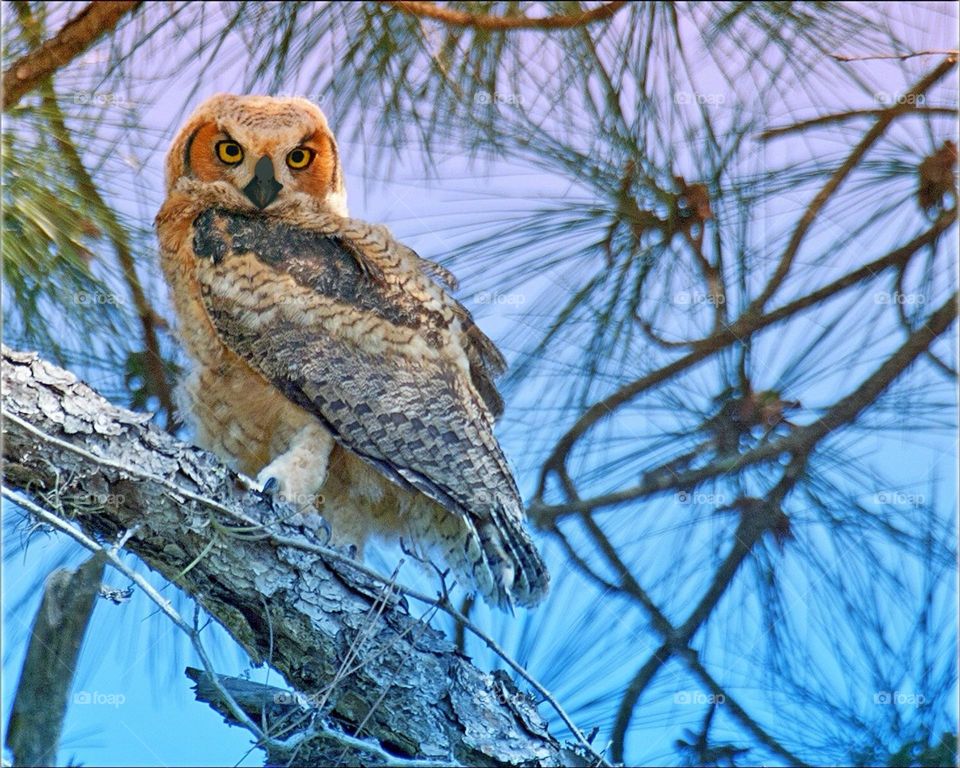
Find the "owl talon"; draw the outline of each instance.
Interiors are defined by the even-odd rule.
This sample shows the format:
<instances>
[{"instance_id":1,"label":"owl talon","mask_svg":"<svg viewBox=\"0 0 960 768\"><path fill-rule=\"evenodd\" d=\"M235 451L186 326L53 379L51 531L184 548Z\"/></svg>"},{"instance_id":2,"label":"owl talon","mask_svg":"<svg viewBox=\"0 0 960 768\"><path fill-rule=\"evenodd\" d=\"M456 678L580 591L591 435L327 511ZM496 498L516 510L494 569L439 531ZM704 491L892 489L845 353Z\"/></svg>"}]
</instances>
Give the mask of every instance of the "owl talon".
<instances>
[{"instance_id":1,"label":"owl talon","mask_svg":"<svg viewBox=\"0 0 960 768\"><path fill-rule=\"evenodd\" d=\"M271 499L275 498L276 494L279 489L279 480L275 477L269 477L263 484L260 490L261 495L270 497Z\"/></svg>"},{"instance_id":2,"label":"owl talon","mask_svg":"<svg viewBox=\"0 0 960 768\"><path fill-rule=\"evenodd\" d=\"M324 531L326 535L322 545L326 546L329 545L332 539L332 528L325 518L319 515L320 525Z\"/></svg>"},{"instance_id":3,"label":"owl talon","mask_svg":"<svg viewBox=\"0 0 960 768\"><path fill-rule=\"evenodd\" d=\"M282 518L288 517L289 513L283 510L283 506L288 506L285 502L279 495L279 480L275 477L270 477L261 483L258 483L258 494L267 501L272 512Z\"/></svg>"},{"instance_id":4,"label":"owl talon","mask_svg":"<svg viewBox=\"0 0 960 768\"><path fill-rule=\"evenodd\" d=\"M324 517L318 514L298 514L300 527L307 530L312 534L316 535L321 529L325 535L322 541L319 541L320 546L328 546L332 539L332 529L330 525Z\"/></svg>"}]
</instances>

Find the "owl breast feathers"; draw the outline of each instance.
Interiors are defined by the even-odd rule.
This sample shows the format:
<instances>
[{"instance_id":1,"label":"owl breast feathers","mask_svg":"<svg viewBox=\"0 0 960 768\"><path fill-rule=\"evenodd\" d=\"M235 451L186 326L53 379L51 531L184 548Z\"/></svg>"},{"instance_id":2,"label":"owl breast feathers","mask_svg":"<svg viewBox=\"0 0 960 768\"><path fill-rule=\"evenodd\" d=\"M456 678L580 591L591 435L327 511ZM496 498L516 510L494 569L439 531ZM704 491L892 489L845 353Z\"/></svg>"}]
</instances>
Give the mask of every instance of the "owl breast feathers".
<instances>
[{"instance_id":1,"label":"owl breast feathers","mask_svg":"<svg viewBox=\"0 0 960 768\"><path fill-rule=\"evenodd\" d=\"M394 240L385 229L348 218L336 145L318 109L304 100L218 96L201 106L175 141L168 162L168 196L157 218L164 271L172 291L181 336L195 366L179 390L179 402L196 429L197 441L261 482L275 478L283 495L299 507L320 512L330 522L336 542L362 546L370 536L396 536L425 550L438 549L461 581L501 607L539 603L548 588L548 573L524 526L523 507L514 478L493 433L494 419L503 408L493 380L505 365L494 344L477 328L467 310L449 295L451 275ZM316 179L295 174L312 168L317 161ZM331 156L317 163L325 147Z\"/></svg>"}]
</instances>

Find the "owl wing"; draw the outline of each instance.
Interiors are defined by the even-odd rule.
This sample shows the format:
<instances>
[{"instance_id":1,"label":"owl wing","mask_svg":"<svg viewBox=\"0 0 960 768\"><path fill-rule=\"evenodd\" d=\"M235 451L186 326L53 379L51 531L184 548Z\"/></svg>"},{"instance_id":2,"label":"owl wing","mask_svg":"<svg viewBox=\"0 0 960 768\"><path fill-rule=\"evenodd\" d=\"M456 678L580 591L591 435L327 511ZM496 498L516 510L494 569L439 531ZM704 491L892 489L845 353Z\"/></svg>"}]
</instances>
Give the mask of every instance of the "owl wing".
<instances>
[{"instance_id":1,"label":"owl wing","mask_svg":"<svg viewBox=\"0 0 960 768\"><path fill-rule=\"evenodd\" d=\"M269 217L213 210L201 214L194 223L194 249L198 259L197 274L206 311L223 342L295 403L316 416L344 446L398 485L418 490L476 526L487 559L496 559L498 551L512 562L513 594L522 603L534 602L546 587L546 571L523 526L523 509L515 481L493 433L493 413L501 406L492 380L502 360L491 341L478 330L466 310L447 295L417 263L417 256L388 241L343 236L288 224Z\"/></svg>"}]
</instances>

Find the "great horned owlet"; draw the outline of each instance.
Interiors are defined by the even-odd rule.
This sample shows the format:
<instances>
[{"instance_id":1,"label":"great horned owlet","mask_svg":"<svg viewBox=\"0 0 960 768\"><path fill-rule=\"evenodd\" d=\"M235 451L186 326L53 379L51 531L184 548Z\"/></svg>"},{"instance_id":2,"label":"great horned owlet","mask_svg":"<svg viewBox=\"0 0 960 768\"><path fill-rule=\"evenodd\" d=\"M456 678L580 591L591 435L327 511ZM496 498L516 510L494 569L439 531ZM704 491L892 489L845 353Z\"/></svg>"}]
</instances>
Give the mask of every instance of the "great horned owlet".
<instances>
[{"instance_id":1,"label":"great horned owlet","mask_svg":"<svg viewBox=\"0 0 960 768\"><path fill-rule=\"evenodd\" d=\"M362 546L371 536L406 537L421 548L438 550L460 578L498 606L536 604L548 590L548 573L524 526L524 512L516 483L492 430L503 406L493 380L505 368L501 354L449 292L456 286L448 272L394 240L386 229L349 218L337 144L320 109L304 99L217 95L200 104L177 135L166 159L167 197L157 217L163 270L172 291L180 335L194 366L177 391L180 408L195 430L196 441L260 483L275 486L288 501L321 500L317 509L331 525L335 543Z\"/></svg>"}]
</instances>

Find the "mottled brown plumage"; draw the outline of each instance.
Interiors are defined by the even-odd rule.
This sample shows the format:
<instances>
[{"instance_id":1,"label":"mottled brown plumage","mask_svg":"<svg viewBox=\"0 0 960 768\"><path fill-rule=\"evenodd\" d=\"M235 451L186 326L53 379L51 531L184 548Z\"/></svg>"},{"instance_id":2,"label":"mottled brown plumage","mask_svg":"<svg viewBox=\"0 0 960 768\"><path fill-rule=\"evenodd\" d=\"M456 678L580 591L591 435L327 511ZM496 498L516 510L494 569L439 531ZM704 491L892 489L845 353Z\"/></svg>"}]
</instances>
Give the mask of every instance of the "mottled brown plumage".
<instances>
[{"instance_id":1,"label":"mottled brown plumage","mask_svg":"<svg viewBox=\"0 0 960 768\"><path fill-rule=\"evenodd\" d=\"M217 96L201 105L175 139L168 158L168 196L157 218L164 270L173 292L181 336L196 367L181 389L180 402L195 424L198 441L259 480L276 477L285 496L308 507L317 497L338 541L360 546L373 535L401 536L426 548L438 548L460 577L498 605L538 603L547 590L548 574L524 527L522 504L513 476L493 434L494 419L503 408L493 380L505 367L500 353L448 291L454 284L448 272L395 241L386 229L348 218L336 144L319 109L304 100Z\"/></svg>"}]
</instances>

